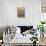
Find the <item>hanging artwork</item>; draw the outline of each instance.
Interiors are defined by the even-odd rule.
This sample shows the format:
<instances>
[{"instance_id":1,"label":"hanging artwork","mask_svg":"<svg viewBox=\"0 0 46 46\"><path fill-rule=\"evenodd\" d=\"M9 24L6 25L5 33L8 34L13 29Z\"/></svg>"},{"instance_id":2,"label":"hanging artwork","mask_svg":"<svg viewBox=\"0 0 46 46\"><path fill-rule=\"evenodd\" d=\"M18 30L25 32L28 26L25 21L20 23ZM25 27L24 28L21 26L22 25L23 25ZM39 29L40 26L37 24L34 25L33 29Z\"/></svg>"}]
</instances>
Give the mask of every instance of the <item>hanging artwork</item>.
<instances>
[{"instance_id":1,"label":"hanging artwork","mask_svg":"<svg viewBox=\"0 0 46 46\"><path fill-rule=\"evenodd\" d=\"M41 0L41 11L42 13L46 13L46 0Z\"/></svg>"},{"instance_id":2,"label":"hanging artwork","mask_svg":"<svg viewBox=\"0 0 46 46\"><path fill-rule=\"evenodd\" d=\"M20 18L24 18L25 16L25 8L23 7L17 7L17 17Z\"/></svg>"}]
</instances>

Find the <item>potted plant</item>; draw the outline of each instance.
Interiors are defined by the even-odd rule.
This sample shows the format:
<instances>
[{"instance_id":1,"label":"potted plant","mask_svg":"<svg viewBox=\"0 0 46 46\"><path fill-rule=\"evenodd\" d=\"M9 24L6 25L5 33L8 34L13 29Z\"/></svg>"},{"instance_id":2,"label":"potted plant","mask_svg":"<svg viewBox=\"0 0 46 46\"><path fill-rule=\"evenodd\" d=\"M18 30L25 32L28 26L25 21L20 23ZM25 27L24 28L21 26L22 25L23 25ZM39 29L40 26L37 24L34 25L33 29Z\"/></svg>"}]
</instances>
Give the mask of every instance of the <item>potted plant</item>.
<instances>
[{"instance_id":1,"label":"potted plant","mask_svg":"<svg viewBox=\"0 0 46 46\"><path fill-rule=\"evenodd\" d=\"M37 36L33 36L31 40L32 42L33 40L33 46L36 46L36 44L38 40Z\"/></svg>"},{"instance_id":2,"label":"potted plant","mask_svg":"<svg viewBox=\"0 0 46 46\"><path fill-rule=\"evenodd\" d=\"M45 22L44 21L40 21L40 23L41 24L37 25L37 29L40 30L41 34L40 37L42 35L43 38L44 36L44 29L45 25L44 27Z\"/></svg>"}]
</instances>

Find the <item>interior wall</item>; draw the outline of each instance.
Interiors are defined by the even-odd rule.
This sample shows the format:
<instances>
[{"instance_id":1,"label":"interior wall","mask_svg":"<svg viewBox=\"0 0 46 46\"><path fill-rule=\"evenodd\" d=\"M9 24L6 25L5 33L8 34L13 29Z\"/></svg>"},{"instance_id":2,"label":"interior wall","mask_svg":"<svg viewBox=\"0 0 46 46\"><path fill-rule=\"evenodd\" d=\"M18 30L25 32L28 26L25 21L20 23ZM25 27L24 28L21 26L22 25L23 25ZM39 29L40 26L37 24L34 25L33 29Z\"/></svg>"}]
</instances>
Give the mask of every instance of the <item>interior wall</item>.
<instances>
[{"instance_id":1,"label":"interior wall","mask_svg":"<svg viewBox=\"0 0 46 46\"><path fill-rule=\"evenodd\" d=\"M2 0L0 0L0 26L1 26L3 18L2 17Z\"/></svg>"},{"instance_id":2,"label":"interior wall","mask_svg":"<svg viewBox=\"0 0 46 46\"><path fill-rule=\"evenodd\" d=\"M20 26L20 25L23 25L24 26L24 25L31 26L33 25L33 26L36 26L38 23L40 19L40 1L39 0L2 0L2 3L3 5L2 5L2 10L1 11L2 11L2 14L0 14L0 17L2 15L2 17L0 21L2 20L2 23L1 23L3 26L6 26L6 25L16 25L17 26L17 25ZM25 18L17 18L17 7L25 7ZM1 13L1 12L0 13Z\"/></svg>"}]
</instances>

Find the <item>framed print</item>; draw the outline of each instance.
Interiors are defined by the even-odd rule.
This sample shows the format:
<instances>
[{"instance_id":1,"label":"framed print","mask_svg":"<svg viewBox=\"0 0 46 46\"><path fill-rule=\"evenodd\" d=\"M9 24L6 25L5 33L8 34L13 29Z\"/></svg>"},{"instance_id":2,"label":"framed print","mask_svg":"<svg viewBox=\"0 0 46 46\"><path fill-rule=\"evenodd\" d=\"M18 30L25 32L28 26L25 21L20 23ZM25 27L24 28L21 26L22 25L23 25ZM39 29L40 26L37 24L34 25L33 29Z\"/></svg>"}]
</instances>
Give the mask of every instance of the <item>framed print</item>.
<instances>
[{"instance_id":1,"label":"framed print","mask_svg":"<svg viewBox=\"0 0 46 46\"><path fill-rule=\"evenodd\" d=\"M25 16L25 8L23 7L17 7L17 17L20 18L24 18Z\"/></svg>"}]
</instances>

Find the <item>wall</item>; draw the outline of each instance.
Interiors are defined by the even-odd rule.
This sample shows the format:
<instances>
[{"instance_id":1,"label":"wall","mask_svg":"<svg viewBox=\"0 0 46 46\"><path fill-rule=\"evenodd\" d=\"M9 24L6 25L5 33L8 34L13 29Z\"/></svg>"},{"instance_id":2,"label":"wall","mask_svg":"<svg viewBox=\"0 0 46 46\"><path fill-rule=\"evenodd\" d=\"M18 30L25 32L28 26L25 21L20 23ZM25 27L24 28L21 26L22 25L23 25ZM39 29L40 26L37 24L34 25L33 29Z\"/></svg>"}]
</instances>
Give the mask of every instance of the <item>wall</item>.
<instances>
[{"instance_id":1,"label":"wall","mask_svg":"<svg viewBox=\"0 0 46 46\"><path fill-rule=\"evenodd\" d=\"M1 26L3 18L2 15L2 0L0 0L0 26Z\"/></svg>"},{"instance_id":2,"label":"wall","mask_svg":"<svg viewBox=\"0 0 46 46\"><path fill-rule=\"evenodd\" d=\"M24 25L22 26L26 25L30 26L29 25L31 26L32 25L35 27L38 23L40 19L40 1L38 0L2 0L2 5L3 3L2 7L2 11L1 9L2 13L0 16L2 15L2 19L1 17L2 21L1 25L5 26L8 25ZM25 7L25 18L17 18L17 7L23 7L21 6ZM1 21L1 20L0 19L0 21Z\"/></svg>"}]
</instances>

